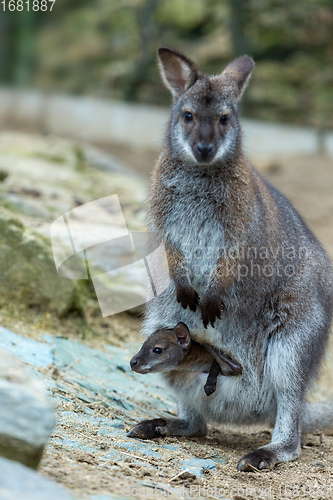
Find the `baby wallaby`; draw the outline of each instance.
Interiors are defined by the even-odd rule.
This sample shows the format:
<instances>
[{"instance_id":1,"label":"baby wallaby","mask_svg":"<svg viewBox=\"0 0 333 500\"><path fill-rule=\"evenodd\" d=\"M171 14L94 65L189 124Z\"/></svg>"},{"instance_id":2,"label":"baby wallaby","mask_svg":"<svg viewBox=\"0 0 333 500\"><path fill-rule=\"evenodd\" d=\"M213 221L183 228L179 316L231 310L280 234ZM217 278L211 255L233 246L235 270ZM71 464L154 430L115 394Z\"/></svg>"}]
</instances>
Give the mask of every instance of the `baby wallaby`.
<instances>
[{"instance_id":1,"label":"baby wallaby","mask_svg":"<svg viewBox=\"0 0 333 500\"><path fill-rule=\"evenodd\" d=\"M212 394L216 391L217 378L219 374L226 376L237 375L241 374L242 368L234 362L223 355L216 349L207 345L201 345L191 339L190 332L186 324L179 322L174 329L161 329L156 331L148 337L137 354L130 361L131 369L136 372L144 374L152 372L158 372L174 370L181 371L198 371L209 372L204 389L207 396Z\"/></svg>"}]
</instances>

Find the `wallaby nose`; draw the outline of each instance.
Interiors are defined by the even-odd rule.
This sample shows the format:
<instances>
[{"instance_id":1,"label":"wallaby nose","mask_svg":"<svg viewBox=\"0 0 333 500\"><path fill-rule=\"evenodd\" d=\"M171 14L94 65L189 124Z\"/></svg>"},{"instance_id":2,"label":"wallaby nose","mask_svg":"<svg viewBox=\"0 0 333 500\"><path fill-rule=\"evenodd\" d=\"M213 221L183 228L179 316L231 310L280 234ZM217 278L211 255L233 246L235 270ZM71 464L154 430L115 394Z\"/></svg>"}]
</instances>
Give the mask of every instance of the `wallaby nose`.
<instances>
[{"instance_id":1,"label":"wallaby nose","mask_svg":"<svg viewBox=\"0 0 333 500\"><path fill-rule=\"evenodd\" d=\"M210 156L211 156L214 150L214 149L213 145L207 142L203 141L202 141L198 143L197 147L197 151L202 159L206 159Z\"/></svg>"},{"instance_id":2,"label":"wallaby nose","mask_svg":"<svg viewBox=\"0 0 333 500\"><path fill-rule=\"evenodd\" d=\"M138 365L138 359L135 355L130 361L130 365L132 370L134 369L132 368Z\"/></svg>"}]
</instances>

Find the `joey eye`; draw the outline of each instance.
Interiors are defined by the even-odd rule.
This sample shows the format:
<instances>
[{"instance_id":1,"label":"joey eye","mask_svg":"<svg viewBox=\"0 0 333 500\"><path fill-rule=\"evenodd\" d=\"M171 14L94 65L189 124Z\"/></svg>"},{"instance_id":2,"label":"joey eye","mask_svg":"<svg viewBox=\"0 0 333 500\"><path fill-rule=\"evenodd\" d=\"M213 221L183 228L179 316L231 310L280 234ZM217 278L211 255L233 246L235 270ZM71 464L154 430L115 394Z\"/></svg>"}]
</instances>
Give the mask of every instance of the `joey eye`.
<instances>
[{"instance_id":1,"label":"joey eye","mask_svg":"<svg viewBox=\"0 0 333 500\"><path fill-rule=\"evenodd\" d=\"M162 348L158 347L156 347L153 349L153 353L158 354L158 355L162 353Z\"/></svg>"},{"instance_id":2,"label":"joey eye","mask_svg":"<svg viewBox=\"0 0 333 500\"><path fill-rule=\"evenodd\" d=\"M222 115L220 118L220 123L224 125L228 122L229 116L227 115Z\"/></svg>"},{"instance_id":3,"label":"joey eye","mask_svg":"<svg viewBox=\"0 0 333 500\"><path fill-rule=\"evenodd\" d=\"M185 112L184 115L184 120L185 122L189 122L193 120L193 116L192 113L188 112Z\"/></svg>"}]
</instances>

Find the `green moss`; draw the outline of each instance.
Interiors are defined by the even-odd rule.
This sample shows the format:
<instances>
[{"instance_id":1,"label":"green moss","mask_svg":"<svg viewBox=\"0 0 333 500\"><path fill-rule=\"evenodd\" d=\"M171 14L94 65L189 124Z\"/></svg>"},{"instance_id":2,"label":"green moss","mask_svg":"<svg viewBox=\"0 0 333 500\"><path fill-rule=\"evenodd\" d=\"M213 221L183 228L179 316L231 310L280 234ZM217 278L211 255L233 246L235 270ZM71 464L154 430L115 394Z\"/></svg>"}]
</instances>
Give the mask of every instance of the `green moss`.
<instances>
[{"instance_id":1,"label":"green moss","mask_svg":"<svg viewBox=\"0 0 333 500\"><path fill-rule=\"evenodd\" d=\"M66 314L70 311L75 310L82 314L82 299L79 294L83 291L82 285L78 286L76 281L63 279L57 273L54 262L50 241L28 228L24 227L20 220L1 206L0 211L0 232L1 236L0 253L0 294L5 296L15 301L21 302L32 307L38 307L45 310L53 310L60 316Z\"/></svg>"},{"instance_id":2,"label":"green moss","mask_svg":"<svg viewBox=\"0 0 333 500\"><path fill-rule=\"evenodd\" d=\"M67 163L67 159L63 156L55 154L50 153L38 152L37 152L32 154L33 157L41 159L48 161L52 163L61 164L65 164Z\"/></svg>"},{"instance_id":3,"label":"green moss","mask_svg":"<svg viewBox=\"0 0 333 500\"><path fill-rule=\"evenodd\" d=\"M2 182L8 177L9 173L8 171L1 169L0 170L0 182Z\"/></svg>"},{"instance_id":4,"label":"green moss","mask_svg":"<svg viewBox=\"0 0 333 500\"><path fill-rule=\"evenodd\" d=\"M17 438L6 436L0 434L0 456L10 459L32 468L36 469L41 459L43 451L43 447L34 448L23 440Z\"/></svg>"},{"instance_id":5,"label":"green moss","mask_svg":"<svg viewBox=\"0 0 333 500\"><path fill-rule=\"evenodd\" d=\"M88 168L89 167L87 163L83 149L77 146L75 146L74 148L73 146L73 151L75 158L75 169L80 172L85 172Z\"/></svg>"},{"instance_id":6,"label":"green moss","mask_svg":"<svg viewBox=\"0 0 333 500\"><path fill-rule=\"evenodd\" d=\"M0 193L0 207L2 207L15 213L15 212L18 213L18 211L14 204L9 201L5 198L4 198L2 193Z\"/></svg>"}]
</instances>

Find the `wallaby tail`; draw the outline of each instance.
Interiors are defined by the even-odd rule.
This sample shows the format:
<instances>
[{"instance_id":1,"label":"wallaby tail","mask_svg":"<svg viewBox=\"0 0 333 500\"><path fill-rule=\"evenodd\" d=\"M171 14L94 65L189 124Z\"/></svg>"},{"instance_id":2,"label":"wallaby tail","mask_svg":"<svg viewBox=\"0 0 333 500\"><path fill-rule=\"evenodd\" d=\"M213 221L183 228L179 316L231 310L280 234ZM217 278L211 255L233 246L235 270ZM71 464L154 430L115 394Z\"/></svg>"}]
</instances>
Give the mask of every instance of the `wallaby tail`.
<instances>
[{"instance_id":1,"label":"wallaby tail","mask_svg":"<svg viewBox=\"0 0 333 500\"><path fill-rule=\"evenodd\" d=\"M314 403L306 403L304 410L304 413L302 417L302 433L310 433L318 431L324 432L328 434L333 434L333 400L328 402Z\"/></svg>"}]
</instances>

